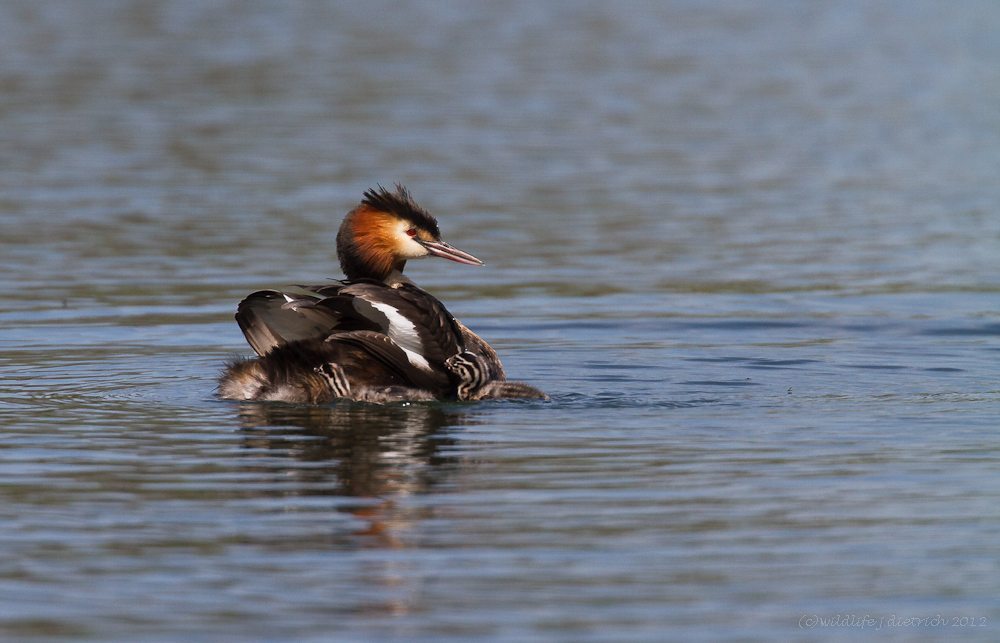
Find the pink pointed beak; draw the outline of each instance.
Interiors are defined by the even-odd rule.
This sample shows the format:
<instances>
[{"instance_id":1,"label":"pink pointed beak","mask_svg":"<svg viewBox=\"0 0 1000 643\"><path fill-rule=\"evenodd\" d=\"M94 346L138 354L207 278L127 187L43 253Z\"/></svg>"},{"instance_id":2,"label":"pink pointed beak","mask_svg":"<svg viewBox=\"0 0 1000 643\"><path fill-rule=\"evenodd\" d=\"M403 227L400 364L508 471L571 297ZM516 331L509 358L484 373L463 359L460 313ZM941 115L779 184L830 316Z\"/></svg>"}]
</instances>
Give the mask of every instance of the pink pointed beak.
<instances>
[{"instance_id":1,"label":"pink pointed beak","mask_svg":"<svg viewBox=\"0 0 1000 643\"><path fill-rule=\"evenodd\" d=\"M448 259L463 264L483 266L484 262L471 255L460 250L442 241L426 241L418 240L418 242L426 248L431 255Z\"/></svg>"}]
</instances>

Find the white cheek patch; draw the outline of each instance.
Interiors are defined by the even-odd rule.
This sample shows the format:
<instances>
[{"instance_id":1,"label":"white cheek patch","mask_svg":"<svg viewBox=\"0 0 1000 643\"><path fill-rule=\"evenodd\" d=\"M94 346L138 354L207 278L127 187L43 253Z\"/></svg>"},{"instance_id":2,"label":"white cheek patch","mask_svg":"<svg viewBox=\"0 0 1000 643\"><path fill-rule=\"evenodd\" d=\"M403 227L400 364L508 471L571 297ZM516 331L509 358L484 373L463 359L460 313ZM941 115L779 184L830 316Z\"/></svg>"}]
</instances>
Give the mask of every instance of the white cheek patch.
<instances>
[{"instance_id":1,"label":"white cheek patch","mask_svg":"<svg viewBox=\"0 0 1000 643\"><path fill-rule=\"evenodd\" d=\"M384 303L368 302L375 308L381 312L387 317L389 324L387 335L405 352L410 363L417 367L428 371L433 370L421 353L423 346L414 324L389 304Z\"/></svg>"},{"instance_id":2,"label":"white cheek patch","mask_svg":"<svg viewBox=\"0 0 1000 643\"><path fill-rule=\"evenodd\" d=\"M407 231L413 226L405 221L400 221L396 229L395 237L398 255L404 260L420 258L428 255L429 253L427 249L407 234Z\"/></svg>"},{"instance_id":3,"label":"white cheek patch","mask_svg":"<svg viewBox=\"0 0 1000 643\"><path fill-rule=\"evenodd\" d=\"M405 240L402 243L401 256L405 259L414 259L423 257L428 255L429 251L422 245L404 233Z\"/></svg>"}]
</instances>

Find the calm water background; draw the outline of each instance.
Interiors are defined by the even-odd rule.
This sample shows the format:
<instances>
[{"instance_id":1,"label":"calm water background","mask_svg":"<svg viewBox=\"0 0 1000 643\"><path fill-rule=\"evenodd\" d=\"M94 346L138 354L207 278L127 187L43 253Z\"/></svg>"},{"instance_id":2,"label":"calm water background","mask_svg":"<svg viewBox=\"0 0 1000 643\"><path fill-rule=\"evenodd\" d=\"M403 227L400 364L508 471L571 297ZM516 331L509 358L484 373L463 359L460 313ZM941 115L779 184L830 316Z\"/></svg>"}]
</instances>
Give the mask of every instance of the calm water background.
<instances>
[{"instance_id":1,"label":"calm water background","mask_svg":"<svg viewBox=\"0 0 1000 643\"><path fill-rule=\"evenodd\" d=\"M997 640L1000 615L1000 383L1000 11L992 1L658 2L266 2L22 0L0 5L0 638L128 640L553 641ZM408 265L410 275L498 349L510 374L548 389L552 402L305 408L220 402L212 391L224 358L249 352L231 314L249 290L339 277L333 249L337 224L367 187L401 182L440 220L446 239L488 262L484 269L431 260ZM949 626L887 627L891 617L944 618ZM864 628L823 626L835 616L876 619Z\"/></svg>"}]
</instances>

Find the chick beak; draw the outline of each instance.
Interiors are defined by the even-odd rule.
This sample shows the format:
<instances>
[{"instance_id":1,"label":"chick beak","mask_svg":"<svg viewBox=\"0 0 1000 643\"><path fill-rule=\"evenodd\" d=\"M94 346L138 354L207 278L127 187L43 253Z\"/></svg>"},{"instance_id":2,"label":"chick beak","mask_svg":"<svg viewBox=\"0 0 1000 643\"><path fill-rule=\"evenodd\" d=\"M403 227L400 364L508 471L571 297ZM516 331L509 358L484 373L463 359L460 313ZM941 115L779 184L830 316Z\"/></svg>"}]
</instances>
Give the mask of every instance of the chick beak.
<instances>
[{"instance_id":1,"label":"chick beak","mask_svg":"<svg viewBox=\"0 0 1000 643\"><path fill-rule=\"evenodd\" d=\"M484 266L484 262L471 255L460 250L442 241L428 241L418 240L419 243L426 248L431 255L448 259L463 264Z\"/></svg>"}]
</instances>

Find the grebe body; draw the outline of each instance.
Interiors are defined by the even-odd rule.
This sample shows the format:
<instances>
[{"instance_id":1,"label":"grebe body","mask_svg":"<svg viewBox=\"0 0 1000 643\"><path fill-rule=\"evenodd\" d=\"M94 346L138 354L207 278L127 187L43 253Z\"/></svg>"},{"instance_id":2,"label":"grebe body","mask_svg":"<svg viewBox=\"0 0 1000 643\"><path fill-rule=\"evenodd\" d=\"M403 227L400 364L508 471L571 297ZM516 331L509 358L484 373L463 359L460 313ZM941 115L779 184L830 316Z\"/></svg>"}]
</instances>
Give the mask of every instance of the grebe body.
<instances>
[{"instance_id":1,"label":"grebe body","mask_svg":"<svg viewBox=\"0 0 1000 643\"><path fill-rule=\"evenodd\" d=\"M235 317L247 340L259 357L231 361L220 379L218 391L226 399L322 404L341 399L379 403L444 399L548 398L542 391L521 382L508 382L496 352L483 340L453 317L441 302L411 282L402 272L407 260L435 256L470 265L484 265L478 259L442 241L436 220L414 203L401 185L394 194L383 189L365 192L365 199L345 217L337 236L338 257L347 280L321 285L296 287L308 294L268 290L253 292L240 303Z\"/></svg>"}]
</instances>

